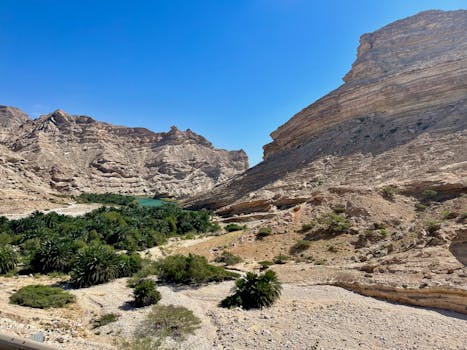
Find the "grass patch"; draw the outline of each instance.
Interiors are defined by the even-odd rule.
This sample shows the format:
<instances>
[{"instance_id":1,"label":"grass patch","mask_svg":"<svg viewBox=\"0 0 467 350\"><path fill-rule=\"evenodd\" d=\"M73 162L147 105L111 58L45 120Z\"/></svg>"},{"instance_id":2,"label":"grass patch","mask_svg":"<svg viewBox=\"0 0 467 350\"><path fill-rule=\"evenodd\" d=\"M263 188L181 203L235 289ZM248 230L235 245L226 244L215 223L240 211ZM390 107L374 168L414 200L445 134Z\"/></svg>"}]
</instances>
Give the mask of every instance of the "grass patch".
<instances>
[{"instance_id":1,"label":"grass patch","mask_svg":"<svg viewBox=\"0 0 467 350\"><path fill-rule=\"evenodd\" d=\"M63 290L64 289L49 286L39 285L29 285L20 289L10 297L10 303L18 305L44 309L51 308L60 308L74 301L75 297L71 294Z\"/></svg>"}]
</instances>

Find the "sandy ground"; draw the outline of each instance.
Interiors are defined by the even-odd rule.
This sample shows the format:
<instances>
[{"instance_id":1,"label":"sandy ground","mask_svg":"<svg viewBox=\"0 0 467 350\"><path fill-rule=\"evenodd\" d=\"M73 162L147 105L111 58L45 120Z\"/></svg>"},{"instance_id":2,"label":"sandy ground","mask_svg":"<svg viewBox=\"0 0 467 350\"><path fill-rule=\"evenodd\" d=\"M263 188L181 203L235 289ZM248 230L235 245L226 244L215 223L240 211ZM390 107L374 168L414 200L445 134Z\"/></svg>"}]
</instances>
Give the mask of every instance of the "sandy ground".
<instances>
[{"instance_id":1,"label":"sandy ground","mask_svg":"<svg viewBox=\"0 0 467 350\"><path fill-rule=\"evenodd\" d=\"M454 313L437 311L389 303L353 293L337 287L309 284L304 280L300 283L284 283L281 299L270 309L247 311L238 309L230 310L219 308L216 304L229 293L234 282L213 284L199 288L176 288L165 286L157 287L162 295L161 303L185 306L193 311L202 321L202 328L182 344L181 349L313 349L314 344L319 349L466 349L467 339L467 316ZM0 278L0 326L1 332L27 337L40 331L45 333L47 341L65 349L113 349L111 336L130 337L151 308L133 309L127 304L131 299L131 289L126 286L126 279L120 279L107 284L71 291L77 298L77 305L61 310L36 310L8 304L8 297L18 286L33 283L51 283L46 278L38 279L28 277L23 279ZM89 323L94 317L111 312L121 315L117 322L91 331Z\"/></svg>"}]
</instances>

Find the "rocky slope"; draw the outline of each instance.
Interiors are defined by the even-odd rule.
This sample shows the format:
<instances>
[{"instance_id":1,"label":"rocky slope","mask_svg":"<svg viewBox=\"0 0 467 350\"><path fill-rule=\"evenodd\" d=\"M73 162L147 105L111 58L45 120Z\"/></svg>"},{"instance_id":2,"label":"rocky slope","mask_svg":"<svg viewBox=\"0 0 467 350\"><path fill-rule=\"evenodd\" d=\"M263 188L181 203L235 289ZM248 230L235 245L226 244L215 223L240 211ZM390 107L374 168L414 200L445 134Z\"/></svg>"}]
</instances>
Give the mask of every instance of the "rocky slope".
<instances>
[{"instance_id":1,"label":"rocky slope","mask_svg":"<svg viewBox=\"0 0 467 350\"><path fill-rule=\"evenodd\" d=\"M87 116L72 116L60 110L33 120L16 108L0 106L0 187L7 196L15 193L25 193L30 196L53 191L63 193L90 192L112 192L182 197L206 191L214 186L243 171L248 167L247 155L242 151L228 151L214 148L210 142L190 130L182 131L173 126L169 132L156 133L143 128L129 128L99 122Z\"/></svg>"},{"instance_id":2,"label":"rocky slope","mask_svg":"<svg viewBox=\"0 0 467 350\"><path fill-rule=\"evenodd\" d=\"M409 190L423 185L441 189L465 189L467 170L467 37L467 10L449 11L428 11L390 24L374 32L361 37L357 58L350 72L345 76L343 85L298 113L271 134L274 141L264 147L264 161L244 174L210 192L189 202L194 207L206 206L216 208L267 199L267 205L281 205L275 200L279 197L295 198L309 196L312 190L344 185L374 187L390 183L405 186Z\"/></svg>"},{"instance_id":3,"label":"rocky slope","mask_svg":"<svg viewBox=\"0 0 467 350\"><path fill-rule=\"evenodd\" d=\"M346 271L332 281L324 280L364 294L415 305L444 308L467 314L467 238L467 11L428 11L390 24L374 32L362 36L356 61L344 79L344 84L297 114L271 134L273 141L264 147L264 161L246 172L215 188L207 194L190 199L185 205L193 208L208 207L216 210L225 222L247 223L249 229L229 247L229 252L254 261L269 260L284 254L296 263L325 266L327 279L331 269ZM303 279L316 282L316 277L306 268L303 273ZM287 276L304 268L299 264L282 275ZM267 226L271 234L263 238L257 233Z\"/></svg>"}]
</instances>

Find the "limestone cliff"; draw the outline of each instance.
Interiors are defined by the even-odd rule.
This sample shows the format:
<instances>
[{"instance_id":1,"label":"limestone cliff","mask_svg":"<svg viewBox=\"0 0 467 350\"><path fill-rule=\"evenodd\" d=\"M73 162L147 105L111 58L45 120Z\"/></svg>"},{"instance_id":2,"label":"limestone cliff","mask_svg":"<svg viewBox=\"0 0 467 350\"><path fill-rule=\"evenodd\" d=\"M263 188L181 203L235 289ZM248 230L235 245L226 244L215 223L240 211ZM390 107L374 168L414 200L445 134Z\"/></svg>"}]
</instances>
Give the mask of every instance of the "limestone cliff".
<instances>
[{"instance_id":1,"label":"limestone cliff","mask_svg":"<svg viewBox=\"0 0 467 350\"><path fill-rule=\"evenodd\" d=\"M209 190L215 185L245 170L248 166L247 155L242 151L228 151L214 148L209 141L189 130L181 131L174 127L168 132L156 133L144 128L130 128L99 122L88 116L72 116L60 110L33 120L17 109L9 107L0 107L0 171L2 175L0 182L2 190L16 190L33 193L56 191L65 193L88 192L111 192L181 197Z\"/></svg>"},{"instance_id":2,"label":"limestone cliff","mask_svg":"<svg viewBox=\"0 0 467 350\"><path fill-rule=\"evenodd\" d=\"M198 197L187 203L195 207L248 207L247 203L253 203L257 208L259 201L263 201L263 209L279 204L280 200L307 197L313 190L335 186L364 186L373 188L386 184L398 184L409 190L422 184L442 188L465 188L467 175L467 10L453 11L428 11L390 24L374 32L361 37L357 58L350 71L344 78L344 84L298 113L271 134L273 141L264 147L264 161L244 174L217 188L208 195Z\"/></svg>"}]
</instances>

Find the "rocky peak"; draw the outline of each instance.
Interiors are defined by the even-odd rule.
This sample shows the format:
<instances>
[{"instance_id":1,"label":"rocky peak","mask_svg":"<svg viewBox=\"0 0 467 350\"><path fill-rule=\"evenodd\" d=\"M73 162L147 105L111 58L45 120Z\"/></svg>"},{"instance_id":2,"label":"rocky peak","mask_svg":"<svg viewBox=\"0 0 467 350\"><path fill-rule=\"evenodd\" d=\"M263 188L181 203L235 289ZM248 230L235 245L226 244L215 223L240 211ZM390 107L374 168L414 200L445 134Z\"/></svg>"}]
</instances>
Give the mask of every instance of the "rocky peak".
<instances>
[{"instance_id":1,"label":"rocky peak","mask_svg":"<svg viewBox=\"0 0 467 350\"><path fill-rule=\"evenodd\" d=\"M378 79L393 74L398 74L412 70L425 68L446 62L464 59L467 48L467 42L465 38L467 30L467 10L445 12L432 10L423 12L411 17L394 22L372 33L368 33L361 36L357 57L350 72L343 78L346 83Z\"/></svg>"},{"instance_id":2,"label":"rocky peak","mask_svg":"<svg viewBox=\"0 0 467 350\"><path fill-rule=\"evenodd\" d=\"M6 106L0 106L0 127L5 128L12 128L17 127L26 122L30 120L27 114L26 114L19 109L14 107Z\"/></svg>"}]
</instances>

